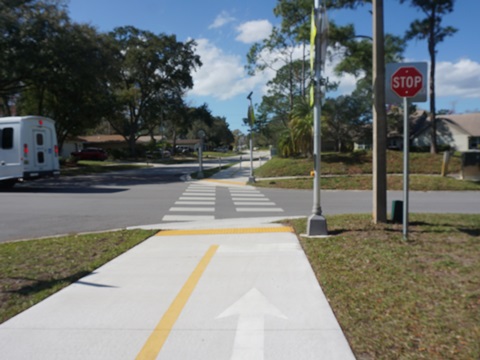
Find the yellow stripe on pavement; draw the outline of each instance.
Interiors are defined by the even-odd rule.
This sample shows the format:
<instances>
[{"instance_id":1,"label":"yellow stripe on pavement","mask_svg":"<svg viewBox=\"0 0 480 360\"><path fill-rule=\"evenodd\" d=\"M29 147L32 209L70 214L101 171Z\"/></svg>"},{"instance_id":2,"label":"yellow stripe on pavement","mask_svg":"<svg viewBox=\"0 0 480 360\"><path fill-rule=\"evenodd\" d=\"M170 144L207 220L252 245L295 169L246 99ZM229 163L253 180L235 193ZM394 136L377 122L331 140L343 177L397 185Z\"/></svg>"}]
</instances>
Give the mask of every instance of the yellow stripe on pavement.
<instances>
[{"instance_id":1,"label":"yellow stripe on pavement","mask_svg":"<svg viewBox=\"0 0 480 360\"><path fill-rule=\"evenodd\" d=\"M264 227L242 228L235 228L213 229L207 229L185 230L166 230L158 232L155 236L171 236L194 235L213 235L236 234L263 233L273 233L294 232L293 228L288 226L283 226L281 227Z\"/></svg>"},{"instance_id":2,"label":"yellow stripe on pavement","mask_svg":"<svg viewBox=\"0 0 480 360\"><path fill-rule=\"evenodd\" d=\"M152 333L136 358L138 360L147 360L156 359L168 337L175 323L196 286L205 270L218 249L219 245L213 245L207 251L178 294Z\"/></svg>"}]
</instances>

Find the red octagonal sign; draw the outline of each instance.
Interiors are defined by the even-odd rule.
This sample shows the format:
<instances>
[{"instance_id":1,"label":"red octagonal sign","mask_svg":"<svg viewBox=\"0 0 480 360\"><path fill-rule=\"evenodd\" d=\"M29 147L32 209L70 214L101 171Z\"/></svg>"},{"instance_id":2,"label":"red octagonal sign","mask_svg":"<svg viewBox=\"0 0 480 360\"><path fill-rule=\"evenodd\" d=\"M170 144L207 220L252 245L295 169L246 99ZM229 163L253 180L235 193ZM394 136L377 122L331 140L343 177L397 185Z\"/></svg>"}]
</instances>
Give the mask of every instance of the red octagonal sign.
<instances>
[{"instance_id":1,"label":"red octagonal sign","mask_svg":"<svg viewBox=\"0 0 480 360\"><path fill-rule=\"evenodd\" d=\"M407 66L398 68L393 74L391 78L391 90L401 97L413 97L417 95L423 87L423 77L420 71L416 68L412 66Z\"/></svg>"}]
</instances>

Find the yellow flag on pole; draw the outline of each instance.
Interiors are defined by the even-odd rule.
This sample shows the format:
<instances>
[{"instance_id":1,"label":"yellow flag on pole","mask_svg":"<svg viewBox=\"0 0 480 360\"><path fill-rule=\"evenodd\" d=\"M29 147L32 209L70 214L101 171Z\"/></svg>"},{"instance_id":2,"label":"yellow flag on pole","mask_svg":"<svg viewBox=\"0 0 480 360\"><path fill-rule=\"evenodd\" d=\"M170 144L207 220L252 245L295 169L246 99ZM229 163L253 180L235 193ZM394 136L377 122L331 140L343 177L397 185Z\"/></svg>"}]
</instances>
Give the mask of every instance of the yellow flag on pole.
<instances>
[{"instance_id":1,"label":"yellow flag on pole","mask_svg":"<svg viewBox=\"0 0 480 360\"><path fill-rule=\"evenodd\" d=\"M250 124L253 125L255 121L254 109L253 106L250 105L248 109L248 119Z\"/></svg>"},{"instance_id":2,"label":"yellow flag on pole","mask_svg":"<svg viewBox=\"0 0 480 360\"><path fill-rule=\"evenodd\" d=\"M314 69L315 57L315 43L317 32L315 17L315 9L312 8L311 23L310 45L310 62L312 73Z\"/></svg>"},{"instance_id":3,"label":"yellow flag on pole","mask_svg":"<svg viewBox=\"0 0 480 360\"><path fill-rule=\"evenodd\" d=\"M310 46L310 66L312 75L314 73L315 65L315 45L317 33L317 30L315 16L315 9L313 8L312 7L311 22ZM310 88L310 106L314 106L314 95L315 91L314 87L314 83L315 82L311 81Z\"/></svg>"}]
</instances>

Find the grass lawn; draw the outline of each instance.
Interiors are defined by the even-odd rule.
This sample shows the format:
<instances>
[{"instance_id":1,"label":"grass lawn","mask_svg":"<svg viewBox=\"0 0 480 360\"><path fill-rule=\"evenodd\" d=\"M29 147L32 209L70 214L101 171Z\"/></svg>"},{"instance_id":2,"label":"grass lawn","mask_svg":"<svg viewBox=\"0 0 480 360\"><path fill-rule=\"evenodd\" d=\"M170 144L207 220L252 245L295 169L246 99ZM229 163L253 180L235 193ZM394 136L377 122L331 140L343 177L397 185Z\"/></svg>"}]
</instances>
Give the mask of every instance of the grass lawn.
<instances>
[{"instance_id":1,"label":"grass lawn","mask_svg":"<svg viewBox=\"0 0 480 360\"><path fill-rule=\"evenodd\" d=\"M372 156L371 152L360 151L351 153L330 153L322 154L321 173L321 189L360 190L372 190ZM409 167L410 171L410 190L419 191L451 190L464 191L480 191L480 182L458 180L451 177L440 177L444 154L416 153L410 153ZM297 158L285 158L275 157L254 171L257 180L254 186L293 189L313 189L313 179L310 175L313 165L313 159ZM387 151L387 190L403 190L403 153L396 151ZM461 169L460 157L453 156L448 168L450 174L458 174ZM261 179L271 177L298 177L294 178L263 180Z\"/></svg>"},{"instance_id":2,"label":"grass lawn","mask_svg":"<svg viewBox=\"0 0 480 360\"><path fill-rule=\"evenodd\" d=\"M434 191L438 190L451 191L480 191L480 182L459 180L448 177L443 177L436 175L431 176L425 175L410 175L409 180L409 189L413 191ZM360 175L358 176L330 176L321 178L321 189L328 190L338 189L347 190L372 190L372 175ZM313 188L313 177L304 177L306 178L291 179L257 180L254 186L261 187L295 189L307 189L309 190ZM387 190L403 190L403 175L387 175Z\"/></svg>"},{"instance_id":3,"label":"grass lawn","mask_svg":"<svg viewBox=\"0 0 480 360\"><path fill-rule=\"evenodd\" d=\"M0 243L0 323L1 323L88 274L105 263L116 257L154 234L154 231L133 230L135 231L121 231L96 234L80 235L7 243Z\"/></svg>"},{"instance_id":4,"label":"grass lawn","mask_svg":"<svg viewBox=\"0 0 480 360\"><path fill-rule=\"evenodd\" d=\"M442 359L461 360L480 359L480 215L454 214L410 214L409 242L402 241L402 226L397 224L371 224L371 214L363 215L340 215L327 217L330 237L317 239L300 237L301 243L316 275L358 360L397 359ZM152 235L152 231L138 230L76 236L0 244L0 322L4 321L78 279ZM322 174L343 175L322 178L322 189L371 189L371 154L366 153L350 154L333 154L331 158L322 155ZM441 157L422 154L419 159L411 158L412 172L410 183L410 190L480 190L480 183L440 177ZM311 169L311 160L305 161L274 158L255 172L256 177L277 176L308 176ZM276 186L311 189L312 177L302 179L259 181L256 186ZM388 152L389 173L400 173L401 153ZM288 221L299 235L306 232L306 218ZM389 175L387 188L401 190L402 176ZM452 172L459 170L454 161L450 167Z\"/></svg>"},{"instance_id":5,"label":"grass lawn","mask_svg":"<svg viewBox=\"0 0 480 360\"><path fill-rule=\"evenodd\" d=\"M338 215L327 218L330 237L318 239L300 237L301 243L316 275L358 360L377 359L480 359L480 216L480 215L410 214L409 242L402 241L401 225L391 224L372 225L370 215ZM152 235L153 231L135 230L53 238L0 244L0 323L4 321L80 278ZM306 219L289 220L298 235L305 232Z\"/></svg>"},{"instance_id":6,"label":"grass lawn","mask_svg":"<svg viewBox=\"0 0 480 360\"><path fill-rule=\"evenodd\" d=\"M115 171L131 170L138 169L148 167L147 165L142 165L121 163L105 161L106 162L95 161L91 161L83 160L76 163L71 163L61 166L61 176L65 176L86 175L90 174L103 173Z\"/></svg>"},{"instance_id":7,"label":"grass lawn","mask_svg":"<svg viewBox=\"0 0 480 360\"><path fill-rule=\"evenodd\" d=\"M372 225L370 215L350 215L334 216L327 218L330 237L321 239L301 238L302 245L321 285L358 359L480 359L480 215L442 215L412 214L409 230L409 242L402 241L401 225L386 224ZM304 219L291 222L298 234L305 232L306 223Z\"/></svg>"},{"instance_id":8,"label":"grass lawn","mask_svg":"<svg viewBox=\"0 0 480 360\"><path fill-rule=\"evenodd\" d=\"M372 174L372 152L359 151L350 153L328 153L322 154L321 161L321 171L322 175L347 175ZM313 170L313 159L299 158L285 158L275 157L254 172L257 177L298 176L309 176L311 170ZM417 153L410 153L409 163L411 174L441 174L443 154ZM403 173L403 153L396 151L387 151L387 172L391 174L399 173ZM459 173L461 168L460 158L457 156L453 156L449 165L449 173Z\"/></svg>"}]
</instances>

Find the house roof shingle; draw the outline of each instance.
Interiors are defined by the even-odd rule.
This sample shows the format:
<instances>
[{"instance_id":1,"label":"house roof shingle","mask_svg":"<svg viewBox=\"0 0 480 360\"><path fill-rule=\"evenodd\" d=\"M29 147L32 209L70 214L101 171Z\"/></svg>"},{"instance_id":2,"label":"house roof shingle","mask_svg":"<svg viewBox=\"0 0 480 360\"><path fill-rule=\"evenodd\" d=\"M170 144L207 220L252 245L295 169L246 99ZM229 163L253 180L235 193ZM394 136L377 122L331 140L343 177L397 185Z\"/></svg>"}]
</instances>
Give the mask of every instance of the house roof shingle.
<instances>
[{"instance_id":1,"label":"house roof shingle","mask_svg":"<svg viewBox=\"0 0 480 360\"><path fill-rule=\"evenodd\" d=\"M480 136L480 113L468 113L466 114L459 114L445 115L437 116L437 119L444 119L453 123L461 128L465 131L470 135L475 137Z\"/></svg>"}]
</instances>

